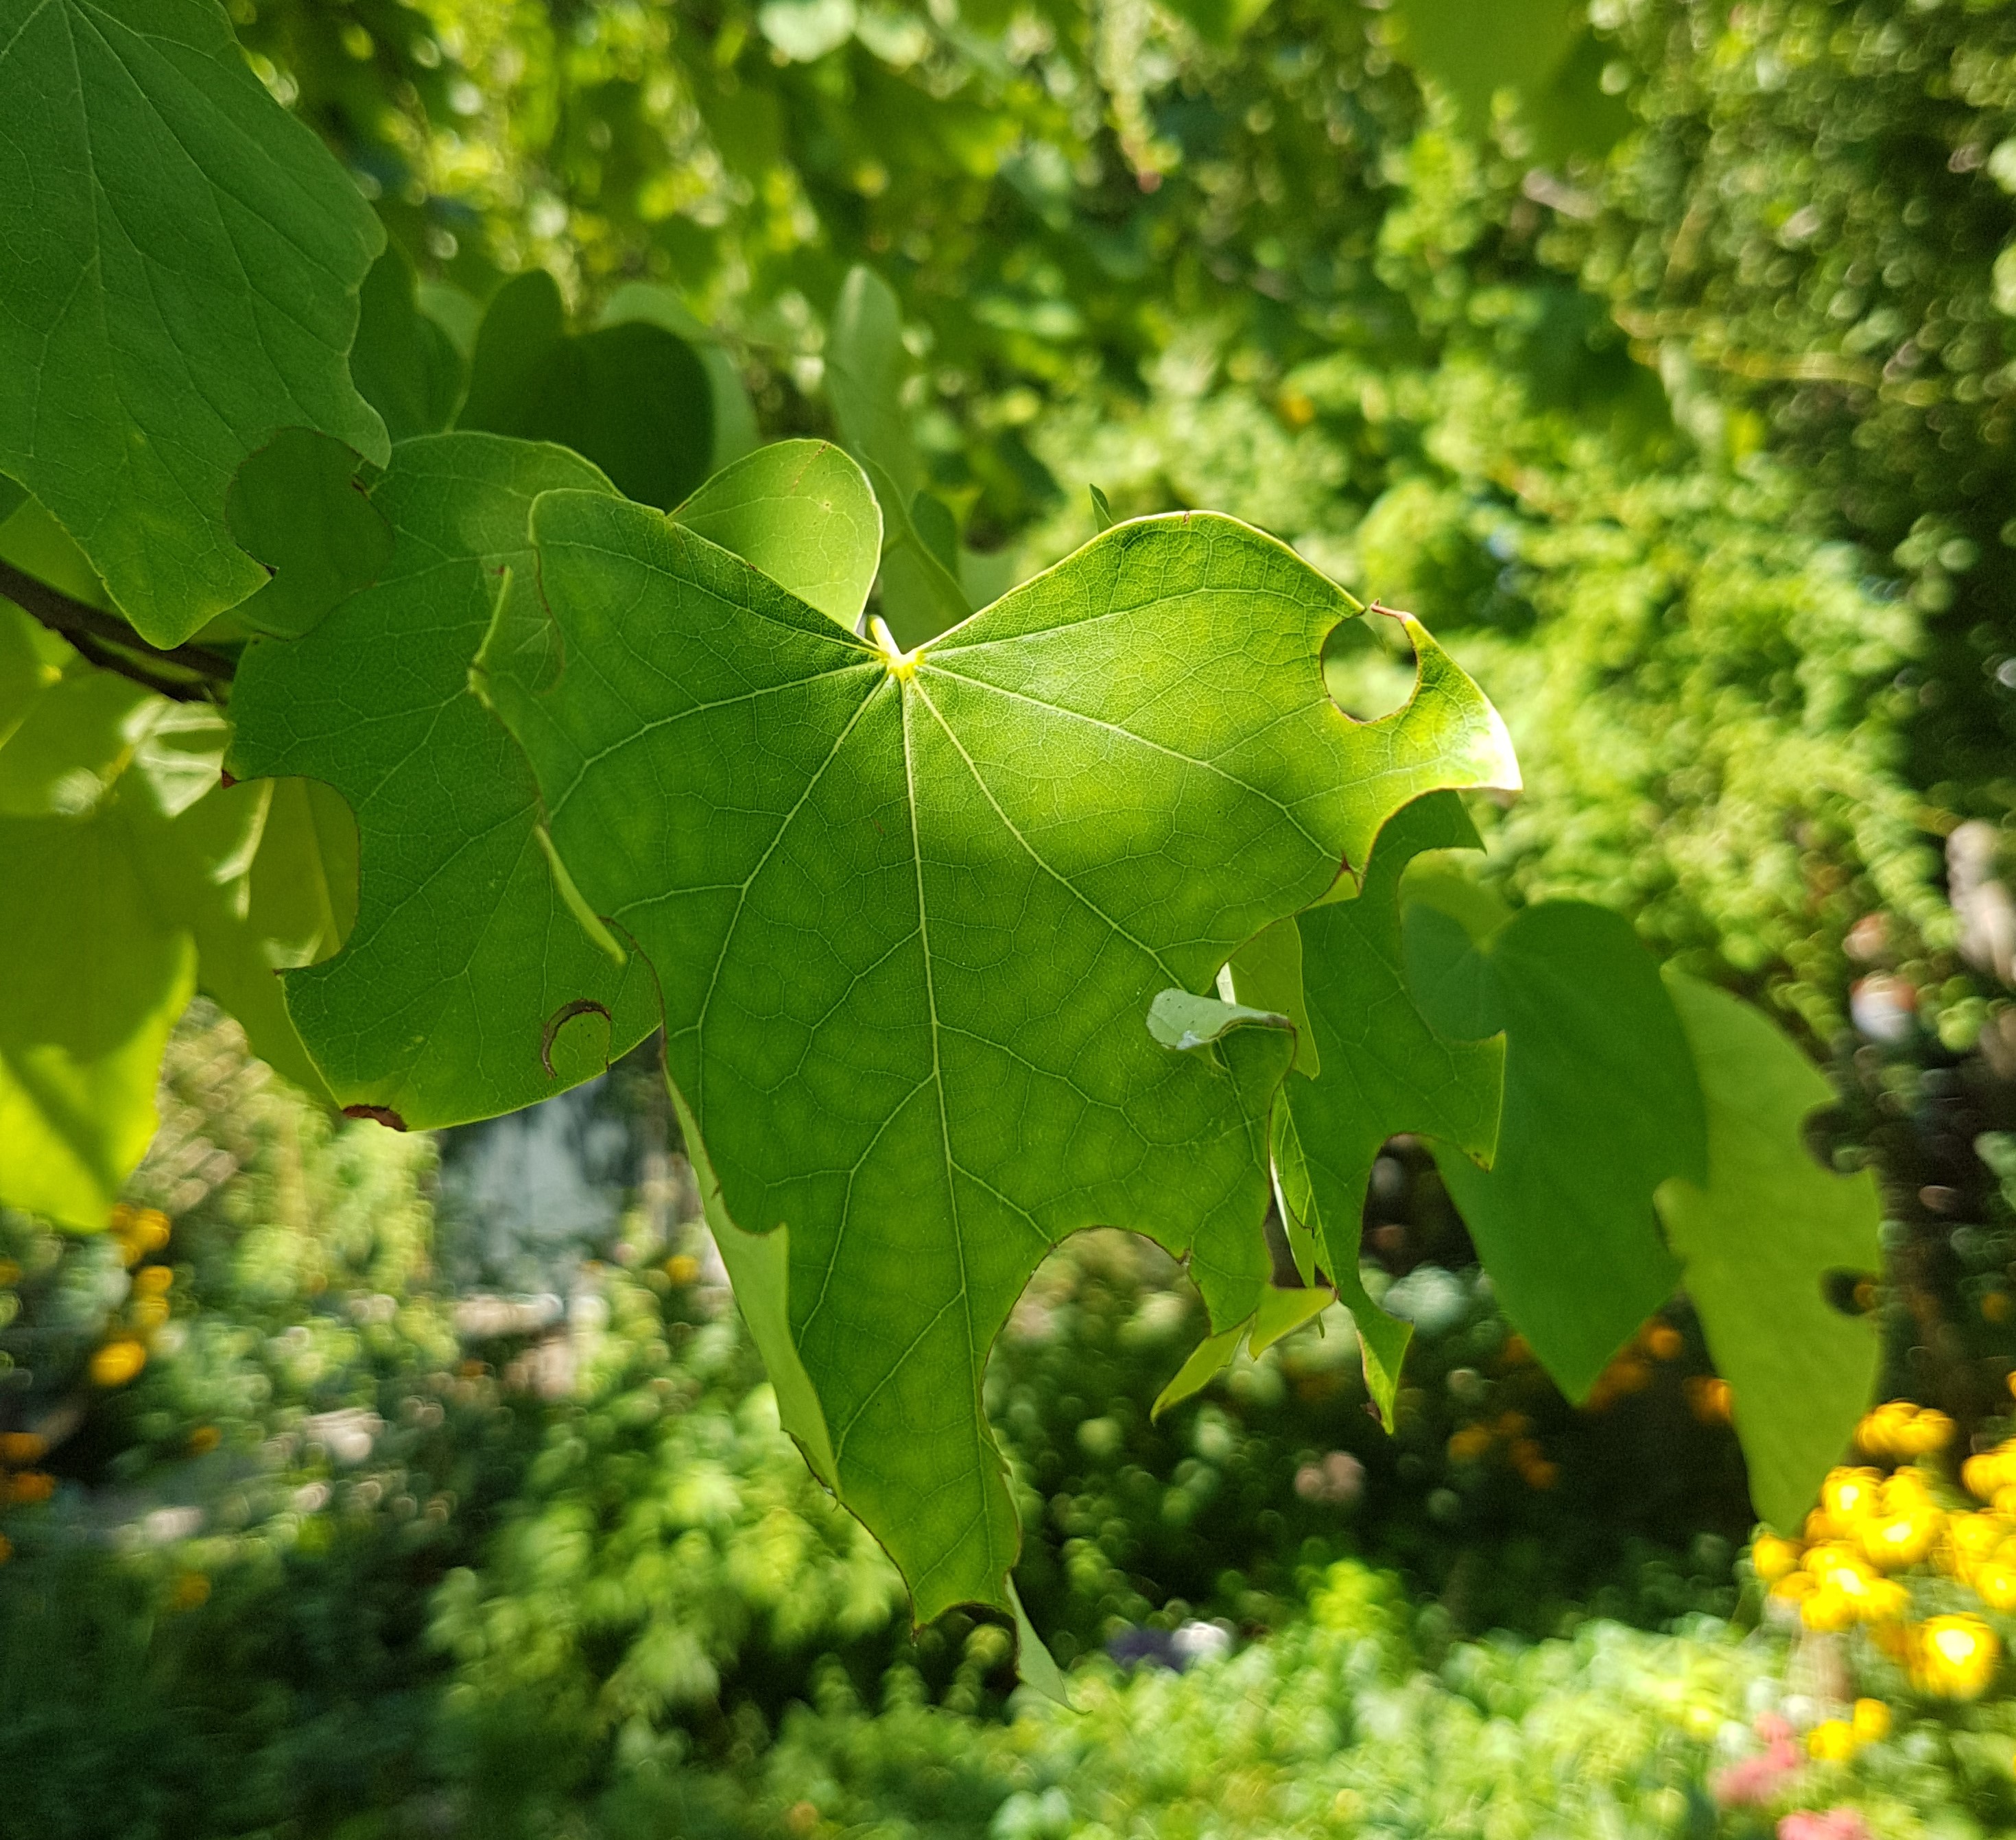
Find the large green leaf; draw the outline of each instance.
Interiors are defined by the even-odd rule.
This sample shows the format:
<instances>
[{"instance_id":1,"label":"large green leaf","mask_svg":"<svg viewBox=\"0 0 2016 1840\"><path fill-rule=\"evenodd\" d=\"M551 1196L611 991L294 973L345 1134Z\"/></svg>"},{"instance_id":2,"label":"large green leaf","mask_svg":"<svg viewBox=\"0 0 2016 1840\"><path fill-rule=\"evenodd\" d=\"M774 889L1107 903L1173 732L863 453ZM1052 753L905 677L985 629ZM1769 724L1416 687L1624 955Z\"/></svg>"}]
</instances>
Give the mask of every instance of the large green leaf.
<instances>
[{"instance_id":1,"label":"large green leaf","mask_svg":"<svg viewBox=\"0 0 2016 1840\"><path fill-rule=\"evenodd\" d=\"M658 324L639 319L570 334L557 284L543 271L533 269L512 279L491 300L478 332L457 427L566 445L595 463L625 495L668 510L689 495L710 470L714 439L714 389L693 346Z\"/></svg>"},{"instance_id":2,"label":"large green leaf","mask_svg":"<svg viewBox=\"0 0 2016 1840\"><path fill-rule=\"evenodd\" d=\"M1621 917L1583 902L1550 902L1525 909L1479 943L1442 909L1416 900L1405 911L1407 978L1424 1017L1443 1037L1475 1039L1503 1031L1506 1039L1503 1104L1494 1161L1487 1172L1443 1142L1435 1144L1436 1162L1509 1316L1562 1390L1579 1400L1621 1345L1676 1287L1680 1270L1658 1230L1653 1193L1668 1176L1706 1180L1706 1120L1688 1043L1653 960Z\"/></svg>"},{"instance_id":3,"label":"large green leaf","mask_svg":"<svg viewBox=\"0 0 2016 1840\"><path fill-rule=\"evenodd\" d=\"M277 105L246 66L223 9L211 0L0 0L0 466L34 494L85 549L128 618L151 643L171 646L261 585L264 572L232 542L224 518L226 488L242 460L287 426L317 429L381 463L388 449L380 419L352 387L347 359L358 317L357 293L383 234L355 185L311 132Z\"/></svg>"},{"instance_id":4,"label":"large green leaf","mask_svg":"<svg viewBox=\"0 0 2016 1840\"><path fill-rule=\"evenodd\" d=\"M918 654L858 640L733 555L640 507L590 492L540 498L532 519L552 643L488 647L493 699L533 761L556 845L586 901L643 949L662 991L669 1068L724 1217L749 1237L789 1230L755 1314L785 1329L805 1381L794 1431L903 1568L923 1617L963 1600L1005 1608L1017 1531L979 1394L985 1352L1028 1276L1064 1235L1101 1221L1147 1232L1192 1262L1221 1327L1253 1310L1268 1270L1259 1226L1268 1194L1265 1093L1286 1067L1287 1032L1252 1028L1188 1053L1159 1046L1146 1021L1163 989L1206 992L1233 949L1328 889L1345 860L1363 862L1387 813L1424 790L1500 774L1503 732L1475 689L1424 639L1424 689L1382 722L1356 725L1327 700L1318 661L1325 633L1350 610L1337 589L1272 538L1215 516L1147 520L1116 528Z\"/></svg>"},{"instance_id":5,"label":"large green leaf","mask_svg":"<svg viewBox=\"0 0 2016 1840\"><path fill-rule=\"evenodd\" d=\"M1747 1460L1751 1497L1761 1517L1786 1532L1798 1528L1829 1467L1839 1461L1875 1385L1881 1353L1873 1323L1844 1316L1826 1298L1828 1274L1878 1269L1881 1198L1873 1172L1842 1177L1820 1168L1805 1147L1802 1129L1810 1112L1834 1097L1826 1080L1766 1016L1726 993L1669 970L1667 983L1693 1051L1707 1104L1708 1161L1706 1186L1676 1179L1660 1190L1659 1206L1717 1368L1733 1387L1734 1424Z\"/></svg>"},{"instance_id":6,"label":"large green leaf","mask_svg":"<svg viewBox=\"0 0 2016 1840\"><path fill-rule=\"evenodd\" d=\"M537 493L558 487L608 491L595 469L561 449L459 433L402 443L372 499L394 532L394 554L374 585L343 602L301 639L257 641L244 655L234 693L232 770L242 778L297 774L328 783L348 802L359 826L362 881L355 928L340 955L286 977L286 1008L330 1088L344 1104L416 1128L491 1115L528 1104L592 1075L644 1035L655 1021L648 973L619 965L577 922L541 844L536 788L511 738L469 689L470 668L508 577L528 592L527 512Z\"/></svg>"},{"instance_id":7,"label":"large green leaf","mask_svg":"<svg viewBox=\"0 0 2016 1840\"><path fill-rule=\"evenodd\" d=\"M1373 1305L1359 1278L1360 1223L1372 1165L1386 1140L1402 1132L1420 1133L1456 1155L1489 1165L1496 1147L1505 1061L1503 1039L1445 1039L1420 1013L1409 988L1402 949L1399 898L1402 872L1423 851L1477 845L1476 833L1452 794L1417 801L1395 816L1381 833L1359 898L1317 906L1290 923L1301 934L1303 985L1317 1068L1291 1078L1285 1092L1294 1141L1280 1152L1284 1203L1312 1234L1323 1270L1333 1276L1357 1320L1370 1390L1390 1428L1400 1362L1411 1330ZM1244 998L1251 988L1234 959L1234 984Z\"/></svg>"}]
</instances>

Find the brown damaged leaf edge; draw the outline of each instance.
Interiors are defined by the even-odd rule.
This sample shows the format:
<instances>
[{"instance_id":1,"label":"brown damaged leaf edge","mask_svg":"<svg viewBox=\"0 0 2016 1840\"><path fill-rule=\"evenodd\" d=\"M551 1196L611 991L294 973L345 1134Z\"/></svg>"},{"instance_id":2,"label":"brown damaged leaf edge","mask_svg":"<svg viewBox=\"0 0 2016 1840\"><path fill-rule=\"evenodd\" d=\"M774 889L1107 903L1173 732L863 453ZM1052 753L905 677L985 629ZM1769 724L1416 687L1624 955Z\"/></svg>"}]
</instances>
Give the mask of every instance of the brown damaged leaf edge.
<instances>
[{"instance_id":1,"label":"brown damaged leaf edge","mask_svg":"<svg viewBox=\"0 0 2016 1840\"><path fill-rule=\"evenodd\" d=\"M390 1107L369 1104L351 1104L342 1108L344 1115L351 1118L374 1122L395 1131L405 1132L409 1127L399 1113Z\"/></svg>"}]
</instances>

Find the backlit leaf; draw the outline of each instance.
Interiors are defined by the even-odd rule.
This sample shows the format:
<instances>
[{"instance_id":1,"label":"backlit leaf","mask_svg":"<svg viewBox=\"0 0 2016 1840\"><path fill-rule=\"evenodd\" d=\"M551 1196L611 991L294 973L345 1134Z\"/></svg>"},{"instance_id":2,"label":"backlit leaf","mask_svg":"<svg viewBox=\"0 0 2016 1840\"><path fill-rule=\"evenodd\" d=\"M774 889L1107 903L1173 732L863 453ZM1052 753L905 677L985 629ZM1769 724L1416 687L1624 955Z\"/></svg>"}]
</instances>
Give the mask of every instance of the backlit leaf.
<instances>
[{"instance_id":1,"label":"backlit leaf","mask_svg":"<svg viewBox=\"0 0 2016 1840\"><path fill-rule=\"evenodd\" d=\"M552 492L534 507L540 583L556 631L547 648L491 645L491 696L534 762L554 841L585 898L649 957L664 998L669 1068L726 1219L749 1239L786 1230L758 1312L784 1327L819 1424L793 1428L808 1448L829 1449L837 1491L898 1558L922 1618L968 1599L1004 1608L1017 1529L979 1395L985 1352L1028 1277L1059 1238L1097 1222L1136 1229L1185 1252L1220 1327L1252 1312L1269 1269L1259 1228L1268 1194L1265 1101L1290 1056L1284 1031L1245 1028L1189 1053L1159 1046L1146 1024L1159 991L1208 992L1232 950L1326 890L1397 805L1435 785L1471 782L1498 765L1503 732L1478 694L1424 639L1424 692L1381 723L1355 725L1327 700L1318 662L1324 636L1350 609L1337 589L1272 538L1218 517L1146 520L1112 531L916 655L858 640L740 560L675 524L596 493Z\"/></svg>"},{"instance_id":2,"label":"backlit leaf","mask_svg":"<svg viewBox=\"0 0 2016 1840\"><path fill-rule=\"evenodd\" d=\"M876 501L862 470L840 449L824 441L791 441L761 448L710 478L675 513L681 524L743 559L848 631L855 629L875 577L881 546L881 520Z\"/></svg>"},{"instance_id":3,"label":"backlit leaf","mask_svg":"<svg viewBox=\"0 0 2016 1840\"><path fill-rule=\"evenodd\" d=\"M1816 1164L1802 1138L1805 1118L1835 1097L1828 1083L1794 1043L1761 1012L1708 985L1669 970L1665 981L1692 1048L1708 1109L1708 1182L1675 1179L1659 1190L1659 1208L1718 1370L1732 1385L1733 1422L1746 1458L1752 1500L1761 1518L1787 1533L1796 1532L1830 1467L1840 1461L1875 1387L1881 1352L1874 1323L1845 1317L1826 1297L1827 1275L1878 1270L1881 1198L1873 1172L1838 1176Z\"/></svg>"}]
</instances>

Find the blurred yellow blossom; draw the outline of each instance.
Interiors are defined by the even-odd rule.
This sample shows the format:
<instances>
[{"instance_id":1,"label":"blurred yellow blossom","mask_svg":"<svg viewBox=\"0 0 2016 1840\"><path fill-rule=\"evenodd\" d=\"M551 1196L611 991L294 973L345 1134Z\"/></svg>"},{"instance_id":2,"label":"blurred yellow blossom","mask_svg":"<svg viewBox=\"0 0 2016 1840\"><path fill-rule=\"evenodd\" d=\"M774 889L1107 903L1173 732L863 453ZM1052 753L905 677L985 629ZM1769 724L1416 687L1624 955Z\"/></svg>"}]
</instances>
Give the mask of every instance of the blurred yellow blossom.
<instances>
[{"instance_id":1,"label":"blurred yellow blossom","mask_svg":"<svg viewBox=\"0 0 2016 1840\"><path fill-rule=\"evenodd\" d=\"M36 1434L23 1431L0 1432L0 1463L16 1467L33 1464L45 1453L48 1447L46 1439Z\"/></svg>"},{"instance_id":2,"label":"blurred yellow blossom","mask_svg":"<svg viewBox=\"0 0 2016 1840\"><path fill-rule=\"evenodd\" d=\"M1993 1629L1982 1619L1967 1613L1935 1617L1923 1626L1914 1646L1914 1676L1924 1689L1940 1697L1957 1700L1978 1698L1992 1681L2000 1658L2000 1642Z\"/></svg>"},{"instance_id":3,"label":"blurred yellow blossom","mask_svg":"<svg viewBox=\"0 0 2016 1840\"><path fill-rule=\"evenodd\" d=\"M1821 1498L1823 1511L1836 1524L1847 1524L1877 1507L1883 1479L1878 1471L1873 1468L1837 1468L1830 1472L1822 1485Z\"/></svg>"},{"instance_id":4,"label":"blurred yellow blossom","mask_svg":"<svg viewBox=\"0 0 2016 1840\"><path fill-rule=\"evenodd\" d=\"M146 1351L142 1342L131 1338L122 1338L107 1341L95 1350L89 1361L89 1375L94 1385L109 1388L123 1385L135 1378L146 1365Z\"/></svg>"},{"instance_id":5,"label":"blurred yellow blossom","mask_svg":"<svg viewBox=\"0 0 2016 1840\"><path fill-rule=\"evenodd\" d=\"M1840 1719L1831 1719L1816 1726L1807 1734L1806 1744L1809 1755L1820 1761L1845 1762L1852 1757L1857 1746L1857 1737L1849 1723Z\"/></svg>"},{"instance_id":6,"label":"blurred yellow blossom","mask_svg":"<svg viewBox=\"0 0 2016 1840\"><path fill-rule=\"evenodd\" d=\"M1887 1703L1877 1698L1863 1698L1856 1700L1852 1709L1852 1728L1859 1743L1877 1743L1888 1736L1892 1727L1892 1716Z\"/></svg>"},{"instance_id":7,"label":"blurred yellow blossom","mask_svg":"<svg viewBox=\"0 0 2016 1840\"><path fill-rule=\"evenodd\" d=\"M1970 1582L1984 1604L1999 1612L2016 1611L2016 1567L1994 1560L1979 1565Z\"/></svg>"},{"instance_id":8,"label":"blurred yellow blossom","mask_svg":"<svg viewBox=\"0 0 2016 1840\"><path fill-rule=\"evenodd\" d=\"M1751 1564L1758 1577L1768 1585L1777 1583L1800 1567L1801 1554L1797 1543L1767 1533L1755 1540L1751 1552Z\"/></svg>"},{"instance_id":9,"label":"blurred yellow blossom","mask_svg":"<svg viewBox=\"0 0 2016 1840\"><path fill-rule=\"evenodd\" d=\"M1867 1520L1859 1530L1859 1543L1863 1553L1873 1563L1888 1572L1920 1565L1930 1554L1939 1539L1945 1518L1940 1511L1928 1504L1897 1513L1888 1514Z\"/></svg>"}]
</instances>

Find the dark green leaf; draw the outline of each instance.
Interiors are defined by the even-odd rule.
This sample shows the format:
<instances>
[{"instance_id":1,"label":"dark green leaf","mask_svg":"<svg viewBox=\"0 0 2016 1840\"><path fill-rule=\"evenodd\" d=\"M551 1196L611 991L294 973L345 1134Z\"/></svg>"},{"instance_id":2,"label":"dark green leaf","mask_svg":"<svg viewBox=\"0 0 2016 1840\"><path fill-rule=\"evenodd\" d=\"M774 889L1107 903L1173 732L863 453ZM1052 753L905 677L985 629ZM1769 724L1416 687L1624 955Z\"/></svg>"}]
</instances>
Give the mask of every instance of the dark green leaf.
<instances>
[{"instance_id":1,"label":"dark green leaf","mask_svg":"<svg viewBox=\"0 0 2016 1840\"><path fill-rule=\"evenodd\" d=\"M359 325L351 358L351 374L359 391L379 413L394 441L445 430L452 419L463 389L465 365L447 329L418 308L415 274L402 250L389 243L367 275L361 292Z\"/></svg>"},{"instance_id":2,"label":"dark green leaf","mask_svg":"<svg viewBox=\"0 0 2016 1840\"><path fill-rule=\"evenodd\" d=\"M297 774L326 781L346 799L358 819L363 877L355 928L338 956L286 978L286 1008L330 1088L345 1106L371 1106L417 1128L489 1115L528 1104L592 1075L647 1032L653 1021L648 977L619 968L576 923L553 879L538 835L538 797L520 754L469 687L470 670L506 578L530 588L526 516L536 493L554 486L607 488L590 466L565 452L482 435L449 434L402 444L372 500L395 532L396 550L376 585L345 601L301 640L258 640L244 656L234 694L233 771L243 778ZM568 1022L552 1046L552 1072L541 1059L546 1025L568 1003L592 1002L609 1017Z\"/></svg>"},{"instance_id":3,"label":"dark green leaf","mask_svg":"<svg viewBox=\"0 0 2016 1840\"><path fill-rule=\"evenodd\" d=\"M268 567L272 579L234 610L234 619L251 629L290 637L305 632L339 602L373 581L392 554L392 532L355 478L356 455L335 441L304 429L290 429L247 459L233 480L226 500L229 528L243 549Z\"/></svg>"},{"instance_id":4,"label":"dark green leaf","mask_svg":"<svg viewBox=\"0 0 2016 1840\"><path fill-rule=\"evenodd\" d=\"M357 322L357 290L384 239L355 186L308 129L286 114L247 67L224 10L211 0L0 0L0 95L6 98L0 160L0 463L75 537L135 628L153 644L174 645L262 585L263 572L230 540L225 495L240 462L286 427L315 428L382 464L388 449L380 419L352 387L347 359Z\"/></svg>"},{"instance_id":5,"label":"dark green leaf","mask_svg":"<svg viewBox=\"0 0 2016 1840\"><path fill-rule=\"evenodd\" d=\"M458 427L565 445L592 462L629 498L668 510L697 488L709 471L714 441L713 386L692 345L656 324L639 319L570 335L557 285L549 274L535 269L513 279L492 299L479 331Z\"/></svg>"}]
</instances>

